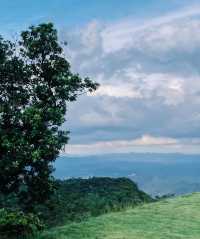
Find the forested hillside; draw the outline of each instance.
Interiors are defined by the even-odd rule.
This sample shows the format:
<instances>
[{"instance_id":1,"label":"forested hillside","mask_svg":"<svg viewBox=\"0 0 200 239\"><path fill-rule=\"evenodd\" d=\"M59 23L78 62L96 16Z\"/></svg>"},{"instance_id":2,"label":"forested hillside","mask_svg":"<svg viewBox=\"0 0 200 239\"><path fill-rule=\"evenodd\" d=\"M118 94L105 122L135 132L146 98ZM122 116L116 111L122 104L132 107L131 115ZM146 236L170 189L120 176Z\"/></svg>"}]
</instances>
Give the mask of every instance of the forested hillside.
<instances>
[{"instance_id":1,"label":"forested hillside","mask_svg":"<svg viewBox=\"0 0 200 239\"><path fill-rule=\"evenodd\" d=\"M112 211L117 211L128 206L135 206L142 203L152 201L151 197L142 191L138 189L137 185L131 180L126 178L96 178L87 179L77 179L61 180L57 181L57 190L54 196L50 201L51 209L44 213L46 223L52 225L57 225L67 221L79 221L86 218L90 216L95 216Z\"/></svg>"}]
</instances>

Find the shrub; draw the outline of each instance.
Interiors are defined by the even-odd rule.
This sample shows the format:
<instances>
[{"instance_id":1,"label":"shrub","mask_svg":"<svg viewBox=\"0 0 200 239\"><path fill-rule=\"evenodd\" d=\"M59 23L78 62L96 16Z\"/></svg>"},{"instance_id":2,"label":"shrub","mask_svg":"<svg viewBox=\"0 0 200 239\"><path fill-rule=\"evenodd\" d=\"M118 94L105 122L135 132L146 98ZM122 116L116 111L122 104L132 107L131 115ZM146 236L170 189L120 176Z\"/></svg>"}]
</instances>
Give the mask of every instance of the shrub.
<instances>
[{"instance_id":1,"label":"shrub","mask_svg":"<svg viewBox=\"0 0 200 239\"><path fill-rule=\"evenodd\" d=\"M3 208L1 209L0 210L0 238L6 238L4 239L11 238L20 238L28 236L34 235L35 233L43 228L43 224L42 224L37 216L33 214L24 214L23 212L19 211L14 211Z\"/></svg>"}]
</instances>

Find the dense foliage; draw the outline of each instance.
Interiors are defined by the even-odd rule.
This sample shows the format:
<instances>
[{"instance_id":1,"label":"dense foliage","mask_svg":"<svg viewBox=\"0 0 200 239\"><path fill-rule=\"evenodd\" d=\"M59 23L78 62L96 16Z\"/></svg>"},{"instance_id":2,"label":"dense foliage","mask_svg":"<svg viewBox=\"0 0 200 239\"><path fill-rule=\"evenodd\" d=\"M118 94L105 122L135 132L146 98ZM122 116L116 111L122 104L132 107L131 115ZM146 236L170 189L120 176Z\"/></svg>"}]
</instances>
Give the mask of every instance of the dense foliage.
<instances>
[{"instance_id":1,"label":"dense foliage","mask_svg":"<svg viewBox=\"0 0 200 239\"><path fill-rule=\"evenodd\" d=\"M83 80L79 75L71 73L70 66L64 55L63 51L58 41L57 32L51 23L30 27L28 30L21 33L21 37L17 43L13 43L0 38L0 193L6 196L15 195L23 210L32 211L35 205L43 203L54 189L51 174L53 170L52 164L59 154L60 150L68 142L68 132L60 130L60 127L64 121L67 108L67 102L76 100L78 95L88 91L94 91L98 86L87 78Z\"/></svg>"},{"instance_id":2,"label":"dense foliage","mask_svg":"<svg viewBox=\"0 0 200 239\"><path fill-rule=\"evenodd\" d=\"M139 190L136 184L132 180L125 178L94 178L96 177L88 179L72 179L61 181L57 181L57 192L55 196L51 201L51 205L52 209L49 211L43 211L42 216L46 215L46 221L50 224L61 224L67 221L75 221L80 220L86 218L90 216L95 216L112 211L116 211L128 206L133 206L137 205L141 203L148 202L152 201L151 197L145 193Z\"/></svg>"},{"instance_id":3,"label":"dense foliage","mask_svg":"<svg viewBox=\"0 0 200 239\"><path fill-rule=\"evenodd\" d=\"M0 209L0 238L6 239L11 238L15 239L18 238L33 236L36 233L43 228L43 224L40 221L38 217L32 214L26 214L26 216L23 212L19 211L13 211L5 209Z\"/></svg>"}]
</instances>

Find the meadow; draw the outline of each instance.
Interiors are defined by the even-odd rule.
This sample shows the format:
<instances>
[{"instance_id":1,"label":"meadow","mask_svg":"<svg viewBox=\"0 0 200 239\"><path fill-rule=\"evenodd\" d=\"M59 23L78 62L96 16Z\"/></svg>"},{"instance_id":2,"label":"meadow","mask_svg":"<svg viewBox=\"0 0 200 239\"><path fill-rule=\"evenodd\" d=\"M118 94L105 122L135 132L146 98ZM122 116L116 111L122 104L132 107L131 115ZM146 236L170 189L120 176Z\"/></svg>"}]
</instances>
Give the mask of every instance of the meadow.
<instances>
[{"instance_id":1,"label":"meadow","mask_svg":"<svg viewBox=\"0 0 200 239\"><path fill-rule=\"evenodd\" d=\"M129 208L120 212L110 213L97 217L92 217L86 221L79 223L72 223L46 231L36 239L199 239L200 231L200 193L194 193L194 194L162 200L162 201L141 205L134 208Z\"/></svg>"}]
</instances>

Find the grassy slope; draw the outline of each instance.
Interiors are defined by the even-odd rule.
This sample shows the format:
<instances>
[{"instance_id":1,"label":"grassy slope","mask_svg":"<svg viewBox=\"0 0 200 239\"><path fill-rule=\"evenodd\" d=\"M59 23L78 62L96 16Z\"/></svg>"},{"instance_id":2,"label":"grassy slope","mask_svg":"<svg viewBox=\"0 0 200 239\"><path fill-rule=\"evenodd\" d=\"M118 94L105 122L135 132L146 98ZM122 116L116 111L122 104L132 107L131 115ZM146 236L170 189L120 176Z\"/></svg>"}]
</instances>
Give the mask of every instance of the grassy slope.
<instances>
[{"instance_id":1,"label":"grassy slope","mask_svg":"<svg viewBox=\"0 0 200 239\"><path fill-rule=\"evenodd\" d=\"M57 228L45 233L40 239L177 239L181 238L190 239L200 239L200 193L196 193L191 195L170 199L160 202L143 205L133 209L129 209L125 211L116 213L112 213L94 218L92 218L85 222L71 224Z\"/></svg>"}]
</instances>

